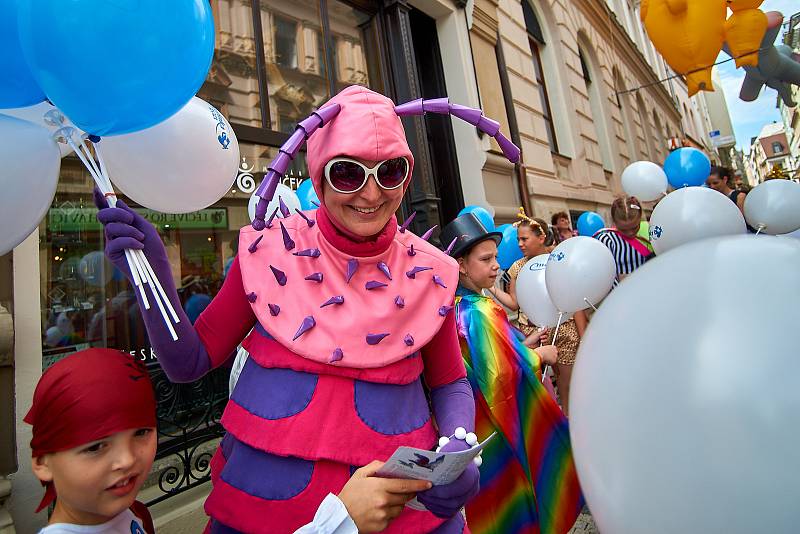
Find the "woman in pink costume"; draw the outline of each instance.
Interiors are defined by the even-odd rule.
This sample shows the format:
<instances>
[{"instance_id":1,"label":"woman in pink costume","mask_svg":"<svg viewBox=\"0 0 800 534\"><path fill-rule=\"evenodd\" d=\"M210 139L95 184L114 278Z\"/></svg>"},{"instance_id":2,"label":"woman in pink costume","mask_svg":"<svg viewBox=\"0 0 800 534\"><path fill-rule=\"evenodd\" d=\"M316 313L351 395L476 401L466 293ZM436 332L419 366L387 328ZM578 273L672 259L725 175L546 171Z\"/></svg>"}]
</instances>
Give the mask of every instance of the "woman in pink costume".
<instances>
[{"instance_id":1,"label":"woman in pink costume","mask_svg":"<svg viewBox=\"0 0 800 534\"><path fill-rule=\"evenodd\" d=\"M344 90L299 125L271 165L258 193L262 197L253 226L241 229L239 252L218 295L193 325L183 316L178 324L179 341L172 341L155 309L143 311L150 339L168 376L175 381L191 381L228 361L240 341L250 354L221 421L227 433L212 462L213 489L205 504L212 532L290 532L310 521L325 496L338 493L355 469L375 459L385 460L401 445L432 449L440 436L464 435L474 430L474 401L462 362L452 309L459 275L455 261L396 222L394 215L408 186L414 164L399 116L431 112L456 115L495 137L510 159L518 160L519 150L499 133L499 125L476 110L447 103L447 99L419 100L396 107L389 98L355 85ZM388 532L467 532L460 509L478 491L478 470L472 464L455 482L419 493L418 498L430 511L403 510ZM105 252L126 273L124 248L143 249L179 311L164 246L154 228L122 203L111 209L98 197L108 242ZM273 214L265 221L266 207L282 174L307 139L309 173L322 204L317 211L291 213L281 204L282 219ZM450 440L445 450L465 450L475 437Z\"/></svg>"}]
</instances>

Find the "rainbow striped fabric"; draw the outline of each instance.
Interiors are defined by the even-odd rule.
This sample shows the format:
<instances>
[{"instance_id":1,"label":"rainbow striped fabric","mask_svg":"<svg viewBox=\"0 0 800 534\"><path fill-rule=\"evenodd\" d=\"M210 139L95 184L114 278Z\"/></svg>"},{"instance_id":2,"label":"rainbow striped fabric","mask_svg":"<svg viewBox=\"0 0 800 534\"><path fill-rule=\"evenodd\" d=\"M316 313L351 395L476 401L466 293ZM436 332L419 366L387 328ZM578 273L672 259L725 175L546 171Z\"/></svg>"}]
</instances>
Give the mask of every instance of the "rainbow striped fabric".
<instances>
[{"instance_id":1,"label":"rainbow striped fabric","mask_svg":"<svg viewBox=\"0 0 800 534\"><path fill-rule=\"evenodd\" d=\"M460 291L456 300L458 329L469 378L476 396L476 432L482 439L495 430L499 435L484 450L481 470L481 492L467 507L468 524L473 533L520 533L561 534L569 532L584 504L573 460L567 420L540 382L541 372L539 356L522 344L521 334L511 326L504 311L490 299L471 292Z\"/></svg>"}]
</instances>

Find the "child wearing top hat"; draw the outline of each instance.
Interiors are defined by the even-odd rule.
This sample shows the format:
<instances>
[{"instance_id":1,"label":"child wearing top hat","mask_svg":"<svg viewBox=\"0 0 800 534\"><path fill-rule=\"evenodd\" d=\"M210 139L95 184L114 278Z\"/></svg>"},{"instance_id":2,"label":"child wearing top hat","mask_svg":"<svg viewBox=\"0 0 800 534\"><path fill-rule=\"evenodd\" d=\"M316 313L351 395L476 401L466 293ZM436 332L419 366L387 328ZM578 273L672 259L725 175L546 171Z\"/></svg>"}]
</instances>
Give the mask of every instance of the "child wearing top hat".
<instances>
[{"instance_id":1,"label":"child wearing top hat","mask_svg":"<svg viewBox=\"0 0 800 534\"><path fill-rule=\"evenodd\" d=\"M476 433L483 437L497 431L498 437L489 442L482 455L480 492L466 507L467 520L473 533L519 533L564 534L572 527L584 504L572 458L567 422L560 409L541 383L542 364L556 364L557 350L553 345L532 349L525 345L525 336L511 325L504 310L490 298L483 296L482 290L493 286L498 275L497 244L503 236L498 232L488 232L473 214L464 214L448 224L442 232L441 242L452 243L450 253L459 263L459 284L456 293L456 321L463 356L476 403Z\"/></svg>"}]
</instances>

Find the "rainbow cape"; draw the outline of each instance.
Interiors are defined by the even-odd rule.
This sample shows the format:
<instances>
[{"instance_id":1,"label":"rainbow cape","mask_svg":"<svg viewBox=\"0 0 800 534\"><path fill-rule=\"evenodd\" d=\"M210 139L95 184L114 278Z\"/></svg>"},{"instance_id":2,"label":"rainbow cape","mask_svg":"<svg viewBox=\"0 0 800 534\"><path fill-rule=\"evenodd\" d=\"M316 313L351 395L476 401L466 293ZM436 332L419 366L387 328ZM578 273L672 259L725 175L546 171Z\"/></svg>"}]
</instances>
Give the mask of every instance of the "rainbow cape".
<instances>
[{"instance_id":1,"label":"rainbow cape","mask_svg":"<svg viewBox=\"0 0 800 534\"><path fill-rule=\"evenodd\" d=\"M537 354L522 343L521 335L510 324L504 311L490 299L470 292L456 298L457 321L462 351L476 399L476 431L482 438L497 430L499 435L484 450L481 470L481 492L467 507L468 524L473 534L518 533L563 534L569 531L583 507L584 502L573 461L567 420L540 382L541 375L540 360Z\"/></svg>"}]
</instances>

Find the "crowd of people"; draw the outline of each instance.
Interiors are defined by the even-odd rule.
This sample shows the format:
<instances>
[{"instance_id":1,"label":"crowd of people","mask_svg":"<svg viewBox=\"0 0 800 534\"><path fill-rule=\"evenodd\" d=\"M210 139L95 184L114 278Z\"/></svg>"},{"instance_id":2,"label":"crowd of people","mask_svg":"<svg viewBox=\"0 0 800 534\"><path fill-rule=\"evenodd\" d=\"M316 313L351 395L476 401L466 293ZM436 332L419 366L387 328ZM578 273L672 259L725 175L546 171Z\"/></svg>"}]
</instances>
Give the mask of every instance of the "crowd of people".
<instances>
[{"instance_id":1,"label":"crowd of people","mask_svg":"<svg viewBox=\"0 0 800 534\"><path fill-rule=\"evenodd\" d=\"M566 212L554 214L550 225L521 211L516 226L522 258L510 267L504 288L496 248L503 234L486 229L474 214L461 215L441 230L445 253L409 231L394 217L408 186L414 161L392 101L363 87L350 87L325 104L341 106L337 118L308 138L308 167L321 204L317 211L269 221L266 229L242 228L238 252L218 294L187 316L172 277L163 243L154 227L120 201L112 208L97 194L98 218L105 226L108 258L130 279L125 249L143 249L180 316L177 342L166 333L158 311L141 307L149 338L169 379L186 383L231 362L239 344L248 351L221 423L227 432L211 462L213 488L205 504L210 533L255 532L345 533L358 532L521 533L564 534L585 506L573 461L567 419L571 373L589 317L582 310L552 332L532 323L519 308L515 281L525 263L575 235ZM146 370L128 354L110 349L87 349L64 358L43 373L26 420L33 426L33 471L46 489L39 509L52 506L46 534L154 532L150 514L135 498L149 473L156 451L156 407ZM445 453L465 451L494 433L483 452L450 484L380 477L380 466L401 445ZM612 225L594 235L612 251L620 281L649 259L653 252L642 230L644 209L635 197L620 197L611 206ZM546 366L554 368L557 397L541 385ZM728 174L717 168L708 183L713 187ZM725 193L739 205L739 194Z\"/></svg>"}]
</instances>

